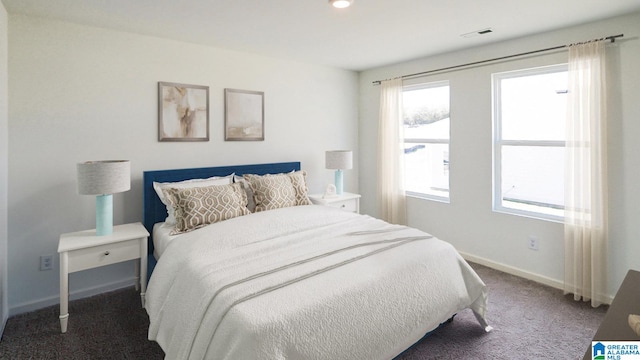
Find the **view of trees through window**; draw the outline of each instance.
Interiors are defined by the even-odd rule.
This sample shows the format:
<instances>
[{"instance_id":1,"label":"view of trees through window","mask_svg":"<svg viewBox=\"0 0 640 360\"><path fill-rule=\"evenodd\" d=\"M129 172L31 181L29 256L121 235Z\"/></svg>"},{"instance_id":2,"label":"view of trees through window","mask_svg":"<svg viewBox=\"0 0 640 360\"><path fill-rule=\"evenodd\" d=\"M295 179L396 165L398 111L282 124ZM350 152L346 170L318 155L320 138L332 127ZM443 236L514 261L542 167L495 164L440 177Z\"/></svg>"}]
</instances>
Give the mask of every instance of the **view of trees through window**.
<instances>
[{"instance_id":1,"label":"view of trees through window","mask_svg":"<svg viewBox=\"0 0 640 360\"><path fill-rule=\"evenodd\" d=\"M450 120L449 87L448 81L404 87L403 96L403 121L405 168L405 190L410 195L441 199L449 199L449 142Z\"/></svg>"},{"instance_id":2,"label":"view of trees through window","mask_svg":"<svg viewBox=\"0 0 640 360\"><path fill-rule=\"evenodd\" d=\"M494 182L494 210L555 220L562 219L564 208L564 139L567 92L567 64L493 74ZM449 200L450 87L448 81L405 86L403 90L403 115L405 178L405 190L408 195L444 201Z\"/></svg>"}]
</instances>

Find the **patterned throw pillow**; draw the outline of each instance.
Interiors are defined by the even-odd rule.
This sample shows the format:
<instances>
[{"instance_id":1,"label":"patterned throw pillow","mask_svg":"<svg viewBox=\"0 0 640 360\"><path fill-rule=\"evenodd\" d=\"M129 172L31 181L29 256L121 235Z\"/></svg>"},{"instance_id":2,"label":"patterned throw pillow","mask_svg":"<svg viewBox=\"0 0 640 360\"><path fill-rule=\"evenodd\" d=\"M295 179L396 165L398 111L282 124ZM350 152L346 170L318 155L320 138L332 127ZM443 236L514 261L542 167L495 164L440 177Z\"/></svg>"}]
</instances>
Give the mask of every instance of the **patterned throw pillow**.
<instances>
[{"instance_id":1,"label":"patterned throw pillow","mask_svg":"<svg viewBox=\"0 0 640 360\"><path fill-rule=\"evenodd\" d=\"M166 195L165 194L165 189L174 188L184 188L201 187L215 185L232 184L234 175L233 173L224 177L212 177L205 179L192 179L176 182L167 182L161 183L157 182L153 182L153 187L162 203L166 206L168 215L165 221L168 224L173 226L176 222L174 212L174 208L170 205Z\"/></svg>"},{"instance_id":2,"label":"patterned throw pillow","mask_svg":"<svg viewBox=\"0 0 640 360\"><path fill-rule=\"evenodd\" d=\"M311 203L308 197L308 188L306 184L306 171L299 171L283 174L269 174L261 176L250 174L242 175L248 181L254 196L256 206L255 212L270 210L280 208L302 205L310 205Z\"/></svg>"},{"instance_id":3,"label":"patterned throw pillow","mask_svg":"<svg viewBox=\"0 0 640 360\"><path fill-rule=\"evenodd\" d=\"M204 187L187 188L185 189L171 188L165 190L168 196L168 200L175 209L176 226L172 234L176 234L186 232L217 222L248 214L246 193L242 188L240 184L230 184L228 185L215 185Z\"/></svg>"}]
</instances>

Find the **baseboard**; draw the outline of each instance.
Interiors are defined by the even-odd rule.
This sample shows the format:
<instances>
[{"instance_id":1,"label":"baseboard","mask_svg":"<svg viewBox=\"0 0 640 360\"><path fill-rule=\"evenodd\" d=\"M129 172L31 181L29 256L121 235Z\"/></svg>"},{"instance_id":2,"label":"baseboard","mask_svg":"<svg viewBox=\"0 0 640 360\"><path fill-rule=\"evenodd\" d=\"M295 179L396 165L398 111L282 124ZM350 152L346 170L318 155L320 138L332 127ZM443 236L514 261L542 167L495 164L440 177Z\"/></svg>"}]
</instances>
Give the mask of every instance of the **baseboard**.
<instances>
[{"instance_id":1,"label":"baseboard","mask_svg":"<svg viewBox=\"0 0 640 360\"><path fill-rule=\"evenodd\" d=\"M563 290L563 284L561 281L516 268L505 264L500 263L484 258L462 252L459 252L465 260L476 263L513 275L517 276L543 284L549 286Z\"/></svg>"},{"instance_id":2,"label":"baseboard","mask_svg":"<svg viewBox=\"0 0 640 360\"><path fill-rule=\"evenodd\" d=\"M504 264L491 260L466 253L462 252L459 252L464 259L470 262L476 263L484 266L510 274L545 285L561 290L564 290L563 282L558 280L547 277ZM613 297L608 295L603 297L599 300L605 304L611 304Z\"/></svg>"},{"instance_id":3,"label":"baseboard","mask_svg":"<svg viewBox=\"0 0 640 360\"><path fill-rule=\"evenodd\" d=\"M111 291L133 286L136 280L135 276L125 279L114 282L92 287L76 290L69 293L69 300L71 301L88 297ZM9 317L24 313L41 309L50 306L60 304L60 299L59 295L56 295L30 302L19 304L10 308L9 311Z\"/></svg>"},{"instance_id":4,"label":"baseboard","mask_svg":"<svg viewBox=\"0 0 640 360\"><path fill-rule=\"evenodd\" d=\"M5 327L8 319L8 315L7 317L3 316L1 325L0 326L0 342L1 342Z\"/></svg>"}]
</instances>

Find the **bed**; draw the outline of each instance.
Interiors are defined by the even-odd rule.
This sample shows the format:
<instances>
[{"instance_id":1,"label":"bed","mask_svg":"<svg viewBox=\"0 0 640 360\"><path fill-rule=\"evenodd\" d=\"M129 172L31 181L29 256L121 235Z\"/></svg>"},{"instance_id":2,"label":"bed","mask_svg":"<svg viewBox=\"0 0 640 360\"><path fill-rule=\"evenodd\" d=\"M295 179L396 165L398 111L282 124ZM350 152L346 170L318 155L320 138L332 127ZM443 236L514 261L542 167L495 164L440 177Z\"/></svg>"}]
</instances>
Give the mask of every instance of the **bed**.
<instances>
[{"instance_id":1,"label":"bed","mask_svg":"<svg viewBox=\"0 0 640 360\"><path fill-rule=\"evenodd\" d=\"M491 330L486 321L487 290L484 283L451 245L417 229L387 223L375 218L320 205L311 205L306 197L306 184L299 162L144 172L144 223L152 235L149 246L152 272L147 290L145 307L150 318L149 339L158 342L168 359L391 359L399 354L460 311L470 308L485 331ZM211 193L234 204L253 196L257 211L227 215L229 208L219 212L225 220L182 228L187 212L174 202L177 222L173 233L160 229L158 223L169 222L167 207L159 198L153 184L213 177L234 179L235 183L184 190L167 185L164 191L174 199L187 199L181 204L194 204L193 196L199 196L197 208L205 206ZM294 203L269 203L269 196L280 197L279 193ZM154 237L165 237L161 252L154 245ZM282 190L271 184L284 183ZM216 199L213 206L221 208Z\"/></svg>"}]
</instances>

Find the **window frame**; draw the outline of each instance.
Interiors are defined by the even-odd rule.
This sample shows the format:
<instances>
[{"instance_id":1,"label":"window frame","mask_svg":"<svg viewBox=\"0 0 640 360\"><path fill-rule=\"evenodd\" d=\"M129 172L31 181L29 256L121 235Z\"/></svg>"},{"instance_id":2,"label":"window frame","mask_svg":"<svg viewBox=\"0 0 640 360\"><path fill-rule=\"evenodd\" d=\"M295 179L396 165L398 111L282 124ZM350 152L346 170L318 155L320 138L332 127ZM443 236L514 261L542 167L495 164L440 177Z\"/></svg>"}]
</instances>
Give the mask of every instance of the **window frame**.
<instances>
[{"instance_id":1,"label":"window frame","mask_svg":"<svg viewBox=\"0 0 640 360\"><path fill-rule=\"evenodd\" d=\"M501 90L501 81L507 79L526 76L541 75L562 72L568 72L568 63L563 63L554 65L501 72L492 74L492 95L493 155L493 177L492 181L493 187L492 206L492 210L496 212L516 215L556 222L564 222L564 215L561 216L543 212L526 210L509 207L503 205L502 183L502 150L504 146L557 147L566 148L566 141L562 140L506 140L502 139L502 135Z\"/></svg>"},{"instance_id":2,"label":"window frame","mask_svg":"<svg viewBox=\"0 0 640 360\"><path fill-rule=\"evenodd\" d=\"M411 91L434 88L447 86L449 90L449 120L451 125L451 86L449 80L437 80L439 81L434 81L408 84L403 86L403 97L405 91ZM450 154L451 128L449 128L449 139L411 138L407 139L404 133L404 119L400 125L403 129L402 138L402 144L446 144ZM411 197L442 202L446 203L450 203L451 191L450 186L451 182L449 172L449 186L447 190L448 196L442 196L431 194L405 190L405 195ZM406 167L405 167L403 176L406 178ZM402 146L402 151L404 151L404 146Z\"/></svg>"}]
</instances>

